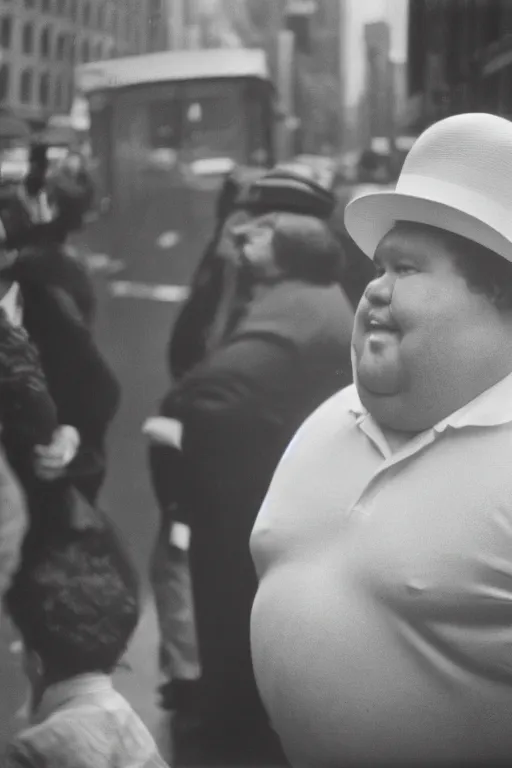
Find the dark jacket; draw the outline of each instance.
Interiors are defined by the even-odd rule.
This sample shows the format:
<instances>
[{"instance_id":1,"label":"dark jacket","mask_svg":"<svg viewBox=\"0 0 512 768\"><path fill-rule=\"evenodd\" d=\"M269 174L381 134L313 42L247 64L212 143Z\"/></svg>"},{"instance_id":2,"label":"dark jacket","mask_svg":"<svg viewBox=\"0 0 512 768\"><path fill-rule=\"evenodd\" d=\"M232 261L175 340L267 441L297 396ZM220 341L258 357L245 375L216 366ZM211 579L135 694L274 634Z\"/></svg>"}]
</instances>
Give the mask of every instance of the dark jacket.
<instances>
[{"instance_id":1,"label":"dark jacket","mask_svg":"<svg viewBox=\"0 0 512 768\"><path fill-rule=\"evenodd\" d=\"M18 282L26 280L41 283L61 289L70 296L79 312L82 319L87 326L91 327L93 322L96 308L96 299L92 279L86 267L67 252L65 246L54 244L50 245L29 246L22 249L13 267L3 271L3 276L8 279L12 278Z\"/></svg>"},{"instance_id":2,"label":"dark jacket","mask_svg":"<svg viewBox=\"0 0 512 768\"><path fill-rule=\"evenodd\" d=\"M196 606L198 636L209 715L226 707L250 712L256 717L260 706L252 674L249 644L249 616L256 589L256 579L249 551L250 532L278 462L299 424L325 399L351 381L350 348L353 314L350 304L338 286L322 287L288 280L268 288L251 302L246 314L227 343L202 364L185 376L163 405L163 414L183 421L183 468L180 505L185 511L192 529L191 565Z\"/></svg>"},{"instance_id":3,"label":"dark jacket","mask_svg":"<svg viewBox=\"0 0 512 768\"><path fill-rule=\"evenodd\" d=\"M91 502L95 500L105 475L105 439L108 428L118 409L121 388L95 343L74 302L63 289L45 281L39 274L16 270L16 263L8 275L19 282L24 314L23 324L38 351L50 394L56 406L58 423L73 425L80 433L81 445L77 456L69 468L77 486Z\"/></svg>"},{"instance_id":4,"label":"dark jacket","mask_svg":"<svg viewBox=\"0 0 512 768\"><path fill-rule=\"evenodd\" d=\"M49 391L37 349L30 340L26 329L12 326L4 312L0 310L0 419L2 444L9 462L22 487L29 517L29 530L23 541L23 548L16 553L18 562L21 554L24 563L29 553L39 553L44 541L56 540L69 530L75 516L74 510L79 502L75 489L75 480L72 469L57 481L40 480L35 473L35 446L49 444L58 425L57 410ZM14 525L16 521L11 510L2 510L3 517ZM25 524L24 511L23 520L17 525Z\"/></svg>"}]
</instances>

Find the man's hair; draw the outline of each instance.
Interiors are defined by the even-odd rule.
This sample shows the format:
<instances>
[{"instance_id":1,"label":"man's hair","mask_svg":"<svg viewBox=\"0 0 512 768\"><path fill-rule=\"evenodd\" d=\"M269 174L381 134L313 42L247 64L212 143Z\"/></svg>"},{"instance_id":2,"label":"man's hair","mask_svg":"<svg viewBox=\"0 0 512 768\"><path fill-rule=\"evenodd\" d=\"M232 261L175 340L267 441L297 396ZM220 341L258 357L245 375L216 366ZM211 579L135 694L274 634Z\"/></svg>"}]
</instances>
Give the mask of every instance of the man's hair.
<instances>
[{"instance_id":1,"label":"man's hair","mask_svg":"<svg viewBox=\"0 0 512 768\"><path fill-rule=\"evenodd\" d=\"M412 228L430 230L440 235L454 256L454 263L458 271L465 279L471 291L483 294L500 310L512 310L512 263L493 251L475 242L457 234L432 226L415 224L404 222L397 222L397 224Z\"/></svg>"},{"instance_id":2,"label":"man's hair","mask_svg":"<svg viewBox=\"0 0 512 768\"><path fill-rule=\"evenodd\" d=\"M99 672L110 674L115 668L125 651L138 622L140 610L138 580L129 558L121 543L110 530L89 530L55 547L48 547L40 556L30 559L21 566L6 596L6 607L28 650L38 653L42 660L48 677L54 681L65 680L80 674Z\"/></svg>"},{"instance_id":3,"label":"man's hair","mask_svg":"<svg viewBox=\"0 0 512 768\"><path fill-rule=\"evenodd\" d=\"M288 276L314 284L328 285L338 281L341 267L343 262L343 252L340 244L329 227L327 223L315 217L289 213L275 213L273 245L276 262Z\"/></svg>"}]
</instances>

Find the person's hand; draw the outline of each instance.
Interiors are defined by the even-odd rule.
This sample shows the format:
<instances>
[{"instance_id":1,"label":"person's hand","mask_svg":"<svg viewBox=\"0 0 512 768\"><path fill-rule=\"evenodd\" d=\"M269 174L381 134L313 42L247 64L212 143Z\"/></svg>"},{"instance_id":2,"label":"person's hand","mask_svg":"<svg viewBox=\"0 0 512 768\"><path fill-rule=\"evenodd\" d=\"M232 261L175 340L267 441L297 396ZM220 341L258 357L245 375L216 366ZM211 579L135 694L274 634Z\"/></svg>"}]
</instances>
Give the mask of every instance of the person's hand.
<instances>
[{"instance_id":1,"label":"person's hand","mask_svg":"<svg viewBox=\"0 0 512 768\"><path fill-rule=\"evenodd\" d=\"M142 431L153 443L181 448L183 428L181 422L175 419L171 419L163 417L152 417L147 420L143 426Z\"/></svg>"},{"instance_id":2,"label":"person's hand","mask_svg":"<svg viewBox=\"0 0 512 768\"><path fill-rule=\"evenodd\" d=\"M80 445L80 437L78 431L73 427L68 425L58 426L54 433L52 441L50 445L44 446L40 445L35 447L35 471L38 478L44 480L54 480L59 478L65 473L66 469L76 456Z\"/></svg>"}]
</instances>

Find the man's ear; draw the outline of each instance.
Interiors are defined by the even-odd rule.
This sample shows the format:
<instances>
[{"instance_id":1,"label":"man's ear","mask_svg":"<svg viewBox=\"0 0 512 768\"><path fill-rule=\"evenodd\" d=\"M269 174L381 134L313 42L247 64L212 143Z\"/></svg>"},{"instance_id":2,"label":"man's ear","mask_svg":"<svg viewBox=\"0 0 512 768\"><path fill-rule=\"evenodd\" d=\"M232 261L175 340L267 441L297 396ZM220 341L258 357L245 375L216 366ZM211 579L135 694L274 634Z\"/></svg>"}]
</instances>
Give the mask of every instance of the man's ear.
<instances>
[{"instance_id":1,"label":"man's ear","mask_svg":"<svg viewBox=\"0 0 512 768\"><path fill-rule=\"evenodd\" d=\"M44 675L45 671L43 662L40 656L37 652L25 647L24 650L24 666L25 672L32 683L35 679L42 679Z\"/></svg>"}]
</instances>

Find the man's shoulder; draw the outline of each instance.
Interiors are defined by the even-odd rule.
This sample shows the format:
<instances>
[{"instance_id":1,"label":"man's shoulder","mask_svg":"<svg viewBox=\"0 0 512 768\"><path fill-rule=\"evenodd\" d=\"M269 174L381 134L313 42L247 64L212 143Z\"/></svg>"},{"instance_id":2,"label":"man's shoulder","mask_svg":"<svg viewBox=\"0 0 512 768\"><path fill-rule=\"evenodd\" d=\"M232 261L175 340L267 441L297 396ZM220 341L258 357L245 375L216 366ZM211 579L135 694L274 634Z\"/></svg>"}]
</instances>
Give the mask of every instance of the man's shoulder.
<instances>
[{"instance_id":1,"label":"man's shoulder","mask_svg":"<svg viewBox=\"0 0 512 768\"><path fill-rule=\"evenodd\" d=\"M297 456L297 449L300 445L300 455L306 455L311 451L315 452L320 445L328 442L330 438L338 437L354 425L355 419L361 409L361 405L355 385L351 384L337 392L321 404L303 423L288 446L284 458L292 454Z\"/></svg>"},{"instance_id":2,"label":"man's shoulder","mask_svg":"<svg viewBox=\"0 0 512 768\"><path fill-rule=\"evenodd\" d=\"M333 418L339 419L350 415L356 415L362 412L362 407L355 384L350 384L335 393L318 407L307 420L314 424L319 424Z\"/></svg>"}]
</instances>

